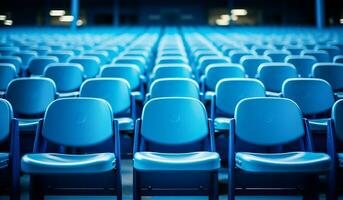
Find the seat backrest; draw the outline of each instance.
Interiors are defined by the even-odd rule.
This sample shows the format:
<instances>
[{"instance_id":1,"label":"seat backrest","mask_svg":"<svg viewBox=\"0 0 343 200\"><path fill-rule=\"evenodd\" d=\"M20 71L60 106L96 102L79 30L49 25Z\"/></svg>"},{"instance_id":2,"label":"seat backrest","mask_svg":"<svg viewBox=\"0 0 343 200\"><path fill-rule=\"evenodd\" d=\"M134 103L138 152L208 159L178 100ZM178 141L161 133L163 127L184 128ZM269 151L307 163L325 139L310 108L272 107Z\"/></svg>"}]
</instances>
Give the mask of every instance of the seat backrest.
<instances>
[{"instance_id":1,"label":"seat backrest","mask_svg":"<svg viewBox=\"0 0 343 200\"><path fill-rule=\"evenodd\" d=\"M92 78L94 79L89 79L84 82L81 87L80 92L80 97L87 97L100 98L106 100L111 106L114 115L121 114L130 109L131 103L131 91L129 83L125 79L119 78Z\"/></svg>"},{"instance_id":2,"label":"seat backrest","mask_svg":"<svg viewBox=\"0 0 343 200\"><path fill-rule=\"evenodd\" d=\"M44 72L44 76L48 78L50 78L55 82L56 86L58 92L73 92L78 90L83 82L84 74L82 65L75 63L52 63L47 66Z\"/></svg>"},{"instance_id":3,"label":"seat backrest","mask_svg":"<svg viewBox=\"0 0 343 200\"><path fill-rule=\"evenodd\" d=\"M337 55L339 56L335 56L334 59L334 63L339 63L343 64L343 55Z\"/></svg>"},{"instance_id":4,"label":"seat backrest","mask_svg":"<svg viewBox=\"0 0 343 200\"><path fill-rule=\"evenodd\" d=\"M291 100L284 98L262 97L258 97L254 98L250 98L241 100L236 107L235 116L235 134L242 140L251 144L265 146L269 146L286 144L302 137L305 132L301 112L296 103Z\"/></svg>"},{"instance_id":5,"label":"seat backrest","mask_svg":"<svg viewBox=\"0 0 343 200\"><path fill-rule=\"evenodd\" d=\"M207 68L205 72L205 84L208 89L209 90L214 91L218 82L222 79L227 78L244 78L245 76L245 72L242 66L238 64L212 64L207 67Z\"/></svg>"},{"instance_id":6,"label":"seat backrest","mask_svg":"<svg viewBox=\"0 0 343 200\"><path fill-rule=\"evenodd\" d=\"M287 56L285 60L286 63L288 63L292 64L296 67L297 71L300 76L305 78L310 77L312 73L312 69L313 65L317 62L316 58L312 56L305 56L294 55L290 56Z\"/></svg>"},{"instance_id":7,"label":"seat backrest","mask_svg":"<svg viewBox=\"0 0 343 200\"><path fill-rule=\"evenodd\" d=\"M140 69L141 72L143 75L147 68L147 64L145 59L143 57L137 56L124 56L116 58L113 62L113 64L133 64L137 65Z\"/></svg>"},{"instance_id":8,"label":"seat backrest","mask_svg":"<svg viewBox=\"0 0 343 200\"><path fill-rule=\"evenodd\" d=\"M49 64L56 63L58 62L58 58L54 56L40 56L33 58L29 63L28 67L28 71L29 71L31 75L43 75L45 69Z\"/></svg>"},{"instance_id":9,"label":"seat backrest","mask_svg":"<svg viewBox=\"0 0 343 200\"><path fill-rule=\"evenodd\" d=\"M322 50L303 50L301 53L301 55L308 55L312 56L316 58L317 62L330 62L330 57L328 53L326 51Z\"/></svg>"},{"instance_id":10,"label":"seat backrest","mask_svg":"<svg viewBox=\"0 0 343 200\"><path fill-rule=\"evenodd\" d=\"M7 87L11 80L13 80L16 76L16 69L14 65L13 64L1 63L0 64L0 91L5 91Z\"/></svg>"},{"instance_id":11,"label":"seat backrest","mask_svg":"<svg viewBox=\"0 0 343 200\"><path fill-rule=\"evenodd\" d=\"M255 56L249 55L247 56L243 56L240 61L241 65L244 67L245 71L246 74L251 78L255 78L259 65L265 63L269 63L273 61L267 56Z\"/></svg>"},{"instance_id":12,"label":"seat backrest","mask_svg":"<svg viewBox=\"0 0 343 200\"><path fill-rule=\"evenodd\" d=\"M331 116L334 121L334 127L336 135L336 137L339 141L343 141L343 122L342 124L343 118L343 100L341 99L336 102L333 107L332 110Z\"/></svg>"},{"instance_id":13,"label":"seat backrest","mask_svg":"<svg viewBox=\"0 0 343 200\"><path fill-rule=\"evenodd\" d=\"M68 62L70 63L74 63L81 64L83 68L85 77L88 78L92 78L99 74L100 68L100 59L94 56L81 56L79 57L71 57Z\"/></svg>"},{"instance_id":14,"label":"seat backrest","mask_svg":"<svg viewBox=\"0 0 343 200\"><path fill-rule=\"evenodd\" d=\"M57 51L52 51L47 54L47 56L52 56L57 57L60 63L64 63L68 61L68 59L74 55L73 51L67 50L55 50Z\"/></svg>"},{"instance_id":15,"label":"seat backrest","mask_svg":"<svg viewBox=\"0 0 343 200\"><path fill-rule=\"evenodd\" d=\"M240 50L234 50L230 52L229 55L230 58L232 63L237 63L235 64L241 63L241 58L244 56L253 55L256 53L252 51Z\"/></svg>"},{"instance_id":16,"label":"seat backrest","mask_svg":"<svg viewBox=\"0 0 343 200\"><path fill-rule=\"evenodd\" d=\"M230 59L228 57L218 56L205 56L200 58L198 68L197 70L199 70L200 74L203 74L208 66L211 64L220 64L218 63L228 64L230 63Z\"/></svg>"},{"instance_id":17,"label":"seat backrest","mask_svg":"<svg viewBox=\"0 0 343 200\"><path fill-rule=\"evenodd\" d=\"M14 113L20 115L31 116L36 115L40 115L44 113L47 107L55 98L56 90L55 84L52 79L46 78L40 78L20 78L12 80L9 84L7 88L6 95L6 99L10 102L13 107Z\"/></svg>"},{"instance_id":18,"label":"seat backrest","mask_svg":"<svg viewBox=\"0 0 343 200\"><path fill-rule=\"evenodd\" d=\"M110 105L105 100L93 98L64 98L52 102L47 109L44 119L42 131L42 136L49 141L56 144L73 147L82 147L93 146L105 141L113 136L113 116Z\"/></svg>"},{"instance_id":19,"label":"seat backrest","mask_svg":"<svg viewBox=\"0 0 343 200\"><path fill-rule=\"evenodd\" d=\"M318 63L313 66L312 76L316 78L320 78L325 80L330 83L334 91L338 91L343 89L343 64L337 63Z\"/></svg>"},{"instance_id":20,"label":"seat backrest","mask_svg":"<svg viewBox=\"0 0 343 200\"><path fill-rule=\"evenodd\" d=\"M17 56L17 57L21 58L23 67L27 67L27 66L31 60L33 58L37 56L38 55L36 51L26 50L24 51L23 51L13 54L13 56Z\"/></svg>"},{"instance_id":21,"label":"seat backrest","mask_svg":"<svg viewBox=\"0 0 343 200\"><path fill-rule=\"evenodd\" d=\"M14 65L16 69L16 73L18 74L21 70L22 66L22 61L20 57L16 56L1 56L0 59L0 63L3 64L12 64Z\"/></svg>"},{"instance_id":22,"label":"seat backrest","mask_svg":"<svg viewBox=\"0 0 343 200\"><path fill-rule=\"evenodd\" d=\"M0 99L0 143L1 143L9 137L11 128L11 121L13 118L13 112L11 104L6 100L4 99Z\"/></svg>"},{"instance_id":23,"label":"seat backrest","mask_svg":"<svg viewBox=\"0 0 343 200\"><path fill-rule=\"evenodd\" d=\"M264 86L262 82L256 79L240 78L236 78L232 79L231 78L227 79L223 79L219 81L215 90L216 96L216 107L222 112L229 115L230 118L234 115L235 109L238 102L243 99L253 97L264 97L266 92Z\"/></svg>"},{"instance_id":24,"label":"seat backrest","mask_svg":"<svg viewBox=\"0 0 343 200\"><path fill-rule=\"evenodd\" d=\"M192 72L190 67L180 66L162 66L164 67L159 67L155 70L154 71L152 77L152 81L162 78L191 78L192 76Z\"/></svg>"},{"instance_id":25,"label":"seat backrest","mask_svg":"<svg viewBox=\"0 0 343 200\"><path fill-rule=\"evenodd\" d=\"M289 51L285 50L268 50L263 54L271 58L273 62L284 62L286 57L292 54Z\"/></svg>"},{"instance_id":26,"label":"seat backrest","mask_svg":"<svg viewBox=\"0 0 343 200\"><path fill-rule=\"evenodd\" d=\"M206 110L204 106L200 101L193 98L171 97L165 98L157 98L149 101L143 108L142 116L141 135L147 140L154 143L168 145L183 145L197 142L205 138L209 134L208 126L208 122Z\"/></svg>"},{"instance_id":27,"label":"seat backrest","mask_svg":"<svg viewBox=\"0 0 343 200\"><path fill-rule=\"evenodd\" d=\"M162 78L164 79L159 79L155 81L151 84L150 91L150 98L169 97L189 97L197 99L199 99L199 93L200 93L198 84L194 80L185 78Z\"/></svg>"},{"instance_id":28,"label":"seat backrest","mask_svg":"<svg viewBox=\"0 0 343 200\"><path fill-rule=\"evenodd\" d=\"M100 73L100 77L115 78L122 78L128 81L132 90L134 91L138 89L141 83L140 76L141 75L140 70L138 66L133 64L109 64L111 65L106 65L102 68Z\"/></svg>"},{"instance_id":29,"label":"seat backrest","mask_svg":"<svg viewBox=\"0 0 343 200\"><path fill-rule=\"evenodd\" d=\"M319 114L330 110L334 102L334 96L330 84L324 80L315 78L292 78L294 79L289 79L284 82L282 89L282 93L284 97L292 100L297 103L304 115L308 115Z\"/></svg>"},{"instance_id":30,"label":"seat backrest","mask_svg":"<svg viewBox=\"0 0 343 200\"><path fill-rule=\"evenodd\" d=\"M296 69L292 64L286 63L264 63L259 66L257 75L264 85L267 91L276 92L281 92L283 82L289 78L294 78L298 77L298 75Z\"/></svg>"}]
</instances>

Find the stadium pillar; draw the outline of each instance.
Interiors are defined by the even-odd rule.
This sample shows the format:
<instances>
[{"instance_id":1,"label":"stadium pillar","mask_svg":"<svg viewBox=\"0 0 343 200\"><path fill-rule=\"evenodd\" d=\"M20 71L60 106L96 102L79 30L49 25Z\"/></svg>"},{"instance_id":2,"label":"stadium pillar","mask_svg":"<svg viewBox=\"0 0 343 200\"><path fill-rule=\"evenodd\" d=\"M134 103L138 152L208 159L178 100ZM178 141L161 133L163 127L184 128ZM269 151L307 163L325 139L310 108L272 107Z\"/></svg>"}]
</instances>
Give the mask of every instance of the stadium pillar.
<instances>
[{"instance_id":1,"label":"stadium pillar","mask_svg":"<svg viewBox=\"0 0 343 200\"><path fill-rule=\"evenodd\" d=\"M112 0L114 1L113 4L113 25L115 26L119 26L120 20L120 3L119 1L121 0Z\"/></svg>"},{"instance_id":2,"label":"stadium pillar","mask_svg":"<svg viewBox=\"0 0 343 200\"><path fill-rule=\"evenodd\" d=\"M79 16L79 0L71 0L71 14L73 17L73 19L70 25L71 30L76 30L77 28L77 23Z\"/></svg>"},{"instance_id":3,"label":"stadium pillar","mask_svg":"<svg viewBox=\"0 0 343 200\"><path fill-rule=\"evenodd\" d=\"M316 17L316 25L318 29L320 29L324 28L325 24L325 14L324 12L325 0L315 0L315 4L317 5L315 5L316 11L315 9Z\"/></svg>"}]
</instances>

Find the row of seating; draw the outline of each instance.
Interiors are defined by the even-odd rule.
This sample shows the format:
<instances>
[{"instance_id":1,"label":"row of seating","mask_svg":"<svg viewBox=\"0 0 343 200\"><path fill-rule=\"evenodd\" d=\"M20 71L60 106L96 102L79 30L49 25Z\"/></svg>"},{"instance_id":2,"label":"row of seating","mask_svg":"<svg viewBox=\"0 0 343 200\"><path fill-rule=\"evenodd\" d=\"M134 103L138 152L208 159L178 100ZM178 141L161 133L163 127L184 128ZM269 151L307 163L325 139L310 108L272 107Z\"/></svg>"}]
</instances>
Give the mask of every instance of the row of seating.
<instances>
[{"instance_id":1,"label":"row of seating","mask_svg":"<svg viewBox=\"0 0 343 200\"><path fill-rule=\"evenodd\" d=\"M116 195L121 200L120 141L118 121L113 119L113 114L110 104L103 99L83 97L84 98L68 98L56 100L49 105L44 118L40 122L35 141L34 152L23 156L20 168L18 122L13 116L11 104L5 100L0 100L1 116L1 140L10 153L1 153L1 170L10 170L3 174L10 177L12 195L18 198L20 169L25 173L31 175L31 199L42 199L45 194L72 194L69 189L74 189L78 192L92 188L103 188L95 191L97 195ZM238 180L245 173L251 176L262 176L266 182L276 174L285 177L291 175L293 187L304 184L305 194L312 198L317 198L314 190L319 175L327 174L328 200L335 197L335 178L342 180L336 174L336 166L340 170L341 157L339 151L336 152L335 144L340 144L343 133L340 120L343 116L343 100L338 101L333 107L331 120L328 126L328 140L330 144L328 154L313 152L312 142L307 120L303 117L299 108L294 101L284 98L253 97L241 100L238 104L234 116L230 124L230 140L228 168L229 199L234 199L235 189L241 187L257 187ZM193 98L177 97L165 97L151 100L145 105L142 116L136 123L134 154L134 199L139 199L143 196L160 195L208 195L212 199L218 199L218 170L220 166L220 157L215 151L213 123L209 120L204 106L200 101ZM262 148L254 151L243 151L238 149L247 149L249 145ZM159 179L161 175L168 177L166 182ZM107 150L104 142L109 142L112 146ZM274 188L281 181L278 176L278 182L272 182ZM236 140L244 141L245 145L238 145ZM92 177L92 182L86 181ZM285 178L284 182L291 181Z\"/></svg>"}]
</instances>

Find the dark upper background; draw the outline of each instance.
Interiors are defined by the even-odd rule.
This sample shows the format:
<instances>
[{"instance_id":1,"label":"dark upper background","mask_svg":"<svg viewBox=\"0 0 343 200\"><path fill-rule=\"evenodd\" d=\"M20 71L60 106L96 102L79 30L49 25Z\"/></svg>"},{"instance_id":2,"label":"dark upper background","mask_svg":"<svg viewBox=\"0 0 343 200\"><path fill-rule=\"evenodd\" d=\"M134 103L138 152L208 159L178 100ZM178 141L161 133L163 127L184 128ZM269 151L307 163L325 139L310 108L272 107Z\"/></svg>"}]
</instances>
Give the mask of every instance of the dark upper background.
<instances>
[{"instance_id":1,"label":"dark upper background","mask_svg":"<svg viewBox=\"0 0 343 200\"><path fill-rule=\"evenodd\" d=\"M223 14L227 14L227 8L228 2L225 0L120 0L120 25L197 25L216 24L216 20L220 18ZM315 25L315 0L235 0L233 3L233 8L246 9L249 13L245 16L239 16L235 24L240 25ZM61 9L65 10L67 15L70 14L70 0L0 0L0 15L6 15L6 18L12 20L14 26L42 26L47 24L57 26L69 25L59 21L58 18L49 16L49 10L54 9ZM113 0L80 0L80 18L84 26L109 25L113 24ZM325 7L325 18L327 26L335 26L340 25L340 18L343 22L343 0L326 0Z\"/></svg>"}]
</instances>

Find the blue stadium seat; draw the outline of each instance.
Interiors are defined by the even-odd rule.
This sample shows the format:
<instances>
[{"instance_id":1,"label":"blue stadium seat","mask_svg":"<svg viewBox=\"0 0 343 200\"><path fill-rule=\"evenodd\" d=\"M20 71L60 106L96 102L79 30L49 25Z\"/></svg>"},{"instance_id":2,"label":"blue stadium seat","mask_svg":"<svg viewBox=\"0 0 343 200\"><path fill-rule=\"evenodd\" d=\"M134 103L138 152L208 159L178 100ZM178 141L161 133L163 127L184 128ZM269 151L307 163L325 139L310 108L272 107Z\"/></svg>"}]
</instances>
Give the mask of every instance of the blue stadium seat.
<instances>
[{"instance_id":1,"label":"blue stadium seat","mask_svg":"<svg viewBox=\"0 0 343 200\"><path fill-rule=\"evenodd\" d=\"M228 78L244 78L245 76L245 72L242 66L238 64L210 64L205 71L205 73L201 78L201 91L204 95L204 100L211 100L211 99L214 94L215 89L217 84L221 79Z\"/></svg>"},{"instance_id":2,"label":"blue stadium seat","mask_svg":"<svg viewBox=\"0 0 343 200\"><path fill-rule=\"evenodd\" d=\"M230 120L233 118L236 106L240 100L247 98L254 97L264 97L266 93L265 87L261 81L255 79L243 78L229 78L219 81L215 89L215 94L213 97L211 104L211 118L214 122L216 132L217 131L225 131L229 130Z\"/></svg>"},{"instance_id":3,"label":"blue stadium seat","mask_svg":"<svg viewBox=\"0 0 343 200\"><path fill-rule=\"evenodd\" d=\"M240 60L240 64L243 66L248 77L253 78L255 78L259 65L265 63L269 63L273 61L267 56L259 56L249 55L247 56L243 56Z\"/></svg>"},{"instance_id":4,"label":"blue stadium seat","mask_svg":"<svg viewBox=\"0 0 343 200\"><path fill-rule=\"evenodd\" d=\"M298 77L297 71L293 64L285 63L264 63L259 66L258 71L256 77L260 80L261 80L265 87L267 91L267 96L273 96L277 97L281 95L282 85L284 81L290 78L294 78Z\"/></svg>"},{"instance_id":5,"label":"blue stadium seat","mask_svg":"<svg viewBox=\"0 0 343 200\"><path fill-rule=\"evenodd\" d=\"M286 80L282 88L282 93L283 97L291 99L298 104L304 116L308 117L311 130L316 131L326 131L327 122L330 116L322 117L314 117L323 114L324 114L330 111L334 103L334 96L330 84L324 80L320 79L312 78L297 78Z\"/></svg>"},{"instance_id":6,"label":"blue stadium seat","mask_svg":"<svg viewBox=\"0 0 343 200\"><path fill-rule=\"evenodd\" d=\"M283 49L288 51L292 54L290 55L300 55L302 50L304 50L304 47L300 46L288 45L283 48Z\"/></svg>"},{"instance_id":7,"label":"blue stadium seat","mask_svg":"<svg viewBox=\"0 0 343 200\"><path fill-rule=\"evenodd\" d=\"M317 50L321 50L326 51L329 55L330 62L332 62L335 56L339 55L340 53L340 49L338 47L334 46L324 45L319 45L321 46L317 46L316 49Z\"/></svg>"},{"instance_id":8,"label":"blue stadium seat","mask_svg":"<svg viewBox=\"0 0 343 200\"><path fill-rule=\"evenodd\" d=\"M302 77L306 78L311 77L312 73L312 68L314 64L316 64L317 61L315 57L311 56L304 56L296 55L286 56L285 62L288 63L292 64L296 67L298 74Z\"/></svg>"},{"instance_id":9,"label":"blue stadium seat","mask_svg":"<svg viewBox=\"0 0 343 200\"><path fill-rule=\"evenodd\" d=\"M334 91L337 98L343 98L343 75L342 77L343 71L343 64L337 63L318 63L313 66L313 77L323 79L330 83L331 86Z\"/></svg>"},{"instance_id":10,"label":"blue stadium seat","mask_svg":"<svg viewBox=\"0 0 343 200\"><path fill-rule=\"evenodd\" d=\"M263 54L266 56L270 57L273 63L274 62L284 62L286 57L292 54L289 51L285 50L268 50Z\"/></svg>"},{"instance_id":11,"label":"blue stadium seat","mask_svg":"<svg viewBox=\"0 0 343 200\"><path fill-rule=\"evenodd\" d=\"M0 176L1 180L0 185L0 192L9 191L10 200L20 200L20 154L19 140L18 121L14 119L12 107L8 101L3 99L0 99L0 133Z\"/></svg>"},{"instance_id":12,"label":"blue stadium seat","mask_svg":"<svg viewBox=\"0 0 343 200\"><path fill-rule=\"evenodd\" d=\"M233 200L235 197L236 188L244 187L247 188L259 188L267 185L273 189L273 194L277 193L277 189L284 188L293 188L298 189L299 185L303 185L304 190L302 194L309 199L315 199L319 198L318 193L315 189L318 182L318 176L327 173L331 163L330 157L326 154L312 152L312 145L309 139L311 137L306 125L306 120L303 120L301 112L298 106L292 100L281 98L263 97L245 99L239 102L236 108L234 119L231 124L230 129L228 174L228 199ZM246 151L245 149L252 145L260 148L270 148L268 150L260 150ZM248 174L250 179L255 181L240 181L240 178L244 177L243 174ZM245 141L246 146L241 146L236 145L237 140ZM287 144L291 145L292 150L287 150ZM281 147L271 151L270 147ZM267 183L271 181L269 185Z\"/></svg>"},{"instance_id":13,"label":"blue stadium seat","mask_svg":"<svg viewBox=\"0 0 343 200\"><path fill-rule=\"evenodd\" d=\"M66 63L69 59L70 57L74 56L74 52L69 50L58 50L54 51L50 51L47 55L48 56L53 56L58 58L58 62L62 63Z\"/></svg>"},{"instance_id":14,"label":"blue stadium seat","mask_svg":"<svg viewBox=\"0 0 343 200\"><path fill-rule=\"evenodd\" d=\"M117 121L113 121L111 107L107 102L101 99L91 98L67 98L57 100L51 103L47 109L45 117L40 122L35 141L34 152L23 156L21 163L23 172L30 175L30 199L43 200L45 195L87 194L106 195L116 195L118 200L122 198L120 163L120 155L118 125ZM107 141L111 141L112 146L108 149L102 149L102 144ZM43 146L48 144L57 146L54 148L48 149ZM93 148L98 146L98 151Z\"/></svg>"},{"instance_id":15,"label":"blue stadium seat","mask_svg":"<svg viewBox=\"0 0 343 200\"><path fill-rule=\"evenodd\" d=\"M334 59L334 63L339 63L343 64L343 55L337 55L339 56L335 56Z\"/></svg>"},{"instance_id":16,"label":"blue stadium seat","mask_svg":"<svg viewBox=\"0 0 343 200\"><path fill-rule=\"evenodd\" d=\"M162 57L158 57L155 62L156 65L163 64L189 64L187 57L181 56L160 56Z\"/></svg>"},{"instance_id":17,"label":"blue stadium seat","mask_svg":"<svg viewBox=\"0 0 343 200\"><path fill-rule=\"evenodd\" d=\"M151 83L156 80L162 78L193 78L191 66L184 64L161 64L155 66L151 75L150 80Z\"/></svg>"},{"instance_id":18,"label":"blue stadium seat","mask_svg":"<svg viewBox=\"0 0 343 200\"><path fill-rule=\"evenodd\" d=\"M58 62L58 58L53 56L39 56L32 59L31 60L28 66L27 71L28 71L27 73L32 76L39 76L43 75L45 69L49 64L56 63Z\"/></svg>"},{"instance_id":19,"label":"blue stadium seat","mask_svg":"<svg viewBox=\"0 0 343 200\"><path fill-rule=\"evenodd\" d=\"M21 51L17 53L13 54L13 56L17 56L17 57L21 58L22 64L22 68L26 69L32 58L36 57L37 56L39 55L34 51L28 50L24 51Z\"/></svg>"},{"instance_id":20,"label":"blue stadium seat","mask_svg":"<svg viewBox=\"0 0 343 200\"><path fill-rule=\"evenodd\" d=\"M141 74L144 74L146 70L148 67L146 61L143 57L137 56L125 56L121 57L117 57L116 59L114 59L112 63L115 64L132 64L136 65L140 68Z\"/></svg>"},{"instance_id":21,"label":"blue stadium seat","mask_svg":"<svg viewBox=\"0 0 343 200\"><path fill-rule=\"evenodd\" d=\"M307 55L312 56L316 58L317 62L331 62L329 54L326 51L322 50L303 50L301 54L302 55Z\"/></svg>"},{"instance_id":22,"label":"blue stadium seat","mask_svg":"<svg viewBox=\"0 0 343 200\"><path fill-rule=\"evenodd\" d=\"M39 121L43 116L48 105L55 99L56 95L56 90L55 83L51 79L45 78L20 78L12 80L9 84L6 91L5 98L11 103L16 118L18 118L20 131L30 132L35 131Z\"/></svg>"},{"instance_id":23,"label":"blue stadium seat","mask_svg":"<svg viewBox=\"0 0 343 200\"><path fill-rule=\"evenodd\" d=\"M70 63L74 63L81 64L83 68L84 72L85 78L93 78L97 76L99 74L100 70L100 59L96 57L92 56L81 56L77 57L71 57L68 62Z\"/></svg>"},{"instance_id":24,"label":"blue stadium seat","mask_svg":"<svg viewBox=\"0 0 343 200\"><path fill-rule=\"evenodd\" d=\"M16 56L0 56L0 63L3 64L13 64L15 66L16 70L16 74L20 74L22 69L22 61L20 57Z\"/></svg>"},{"instance_id":25,"label":"blue stadium seat","mask_svg":"<svg viewBox=\"0 0 343 200\"><path fill-rule=\"evenodd\" d=\"M83 56L89 56L98 58L100 60L100 64L103 65L109 63L111 60L110 61L109 56L107 52L105 51L88 51L84 53L83 52Z\"/></svg>"},{"instance_id":26,"label":"blue stadium seat","mask_svg":"<svg viewBox=\"0 0 343 200\"><path fill-rule=\"evenodd\" d=\"M2 96L4 95L8 85L17 75L16 74L16 69L14 65L12 64L0 63L0 97L4 97Z\"/></svg>"},{"instance_id":27,"label":"blue stadium seat","mask_svg":"<svg viewBox=\"0 0 343 200\"><path fill-rule=\"evenodd\" d=\"M118 120L119 126L120 131L134 131L134 122L136 119L136 114L135 103L134 99L132 99L131 95L131 91L129 83L125 79L119 78L92 78L94 79L89 79L84 82L81 87L80 92L80 97L87 97L100 98L106 100L110 104L113 113L113 117Z\"/></svg>"},{"instance_id":28,"label":"blue stadium seat","mask_svg":"<svg viewBox=\"0 0 343 200\"><path fill-rule=\"evenodd\" d=\"M38 56L46 56L49 51L51 51L51 48L47 46L33 46L29 49L27 50L31 50L37 52Z\"/></svg>"},{"instance_id":29,"label":"blue stadium seat","mask_svg":"<svg viewBox=\"0 0 343 200\"><path fill-rule=\"evenodd\" d=\"M199 59L199 65L197 67L197 72L199 76L203 74L208 66L212 64L228 64L230 63L230 59L228 57L218 56L204 56Z\"/></svg>"},{"instance_id":30,"label":"blue stadium seat","mask_svg":"<svg viewBox=\"0 0 343 200\"><path fill-rule=\"evenodd\" d=\"M0 54L4 56L10 56L15 53L19 52L21 50L17 47L13 46L9 46L5 47L0 47Z\"/></svg>"},{"instance_id":31,"label":"blue stadium seat","mask_svg":"<svg viewBox=\"0 0 343 200\"><path fill-rule=\"evenodd\" d=\"M84 74L82 65L81 64L71 63L52 63L47 66L44 71L43 76L51 79L55 82L57 91L57 94L59 98L68 97L74 97L78 96L79 92L78 92L80 87L83 82L84 78Z\"/></svg>"},{"instance_id":32,"label":"blue stadium seat","mask_svg":"<svg viewBox=\"0 0 343 200\"><path fill-rule=\"evenodd\" d=\"M220 160L219 155L215 152L213 131L210 127L205 108L201 102L193 98L170 97L168 98L158 98L150 100L143 109L142 118L137 121L136 125L133 166L134 167L133 200L141 199L141 196L189 195L194 196L208 196L212 199L218 199L218 170L220 167ZM161 177L166 177L162 181Z\"/></svg>"},{"instance_id":33,"label":"blue stadium seat","mask_svg":"<svg viewBox=\"0 0 343 200\"><path fill-rule=\"evenodd\" d=\"M255 55L255 52L251 51L241 50L234 50L230 52L229 56L231 60L232 63L236 63L237 64L242 63L241 60L244 56L251 56Z\"/></svg>"},{"instance_id":34,"label":"blue stadium seat","mask_svg":"<svg viewBox=\"0 0 343 200\"><path fill-rule=\"evenodd\" d=\"M201 99L200 92L200 90L197 82L191 79L185 78L162 78L164 79L159 79L155 81L151 84L149 92L146 97L146 100L163 97L186 97L198 99Z\"/></svg>"}]
</instances>

